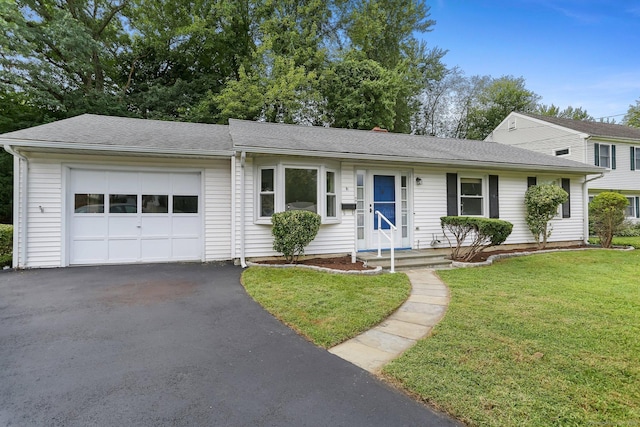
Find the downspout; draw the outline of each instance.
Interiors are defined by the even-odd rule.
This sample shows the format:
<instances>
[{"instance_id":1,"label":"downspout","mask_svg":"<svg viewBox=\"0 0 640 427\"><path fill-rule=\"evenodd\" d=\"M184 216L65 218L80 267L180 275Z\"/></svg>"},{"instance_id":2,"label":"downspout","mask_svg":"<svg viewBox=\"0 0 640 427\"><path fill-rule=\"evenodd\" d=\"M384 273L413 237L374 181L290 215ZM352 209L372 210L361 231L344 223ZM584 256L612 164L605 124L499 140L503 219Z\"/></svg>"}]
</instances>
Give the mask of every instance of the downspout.
<instances>
[{"instance_id":1,"label":"downspout","mask_svg":"<svg viewBox=\"0 0 640 427\"><path fill-rule=\"evenodd\" d=\"M588 245L589 233L589 213L588 209L589 197L587 185L590 182L604 177L604 173L602 173L595 177L586 180L582 183L583 201L583 213L584 211L583 220L584 221L583 228L583 242Z\"/></svg>"},{"instance_id":2,"label":"downspout","mask_svg":"<svg viewBox=\"0 0 640 427\"><path fill-rule=\"evenodd\" d=\"M20 223L20 227L14 227L14 233L13 254L18 253L18 249L20 238L18 232L21 231L22 236L19 257L13 259L12 266L16 268L20 267L25 268L27 265L27 231L28 211L27 207L28 199L28 187L29 165L28 159L23 155L14 150L9 144L4 145L4 150L19 160L19 164L24 164L24 179L20 181L20 173L23 168L19 168L18 173L14 172L14 195L13 199L14 206L13 211L14 219L19 217ZM22 198L21 204L16 190L20 191ZM20 211L20 204L22 208Z\"/></svg>"},{"instance_id":3,"label":"downspout","mask_svg":"<svg viewBox=\"0 0 640 427\"><path fill-rule=\"evenodd\" d=\"M231 164L231 181L230 185L231 203L230 215L231 219L231 226L230 237L231 241L230 248L231 260L236 259L236 228L237 224L236 215L237 211L236 206L236 194L237 188L236 183L237 179L236 174L236 151L230 158Z\"/></svg>"},{"instance_id":4,"label":"downspout","mask_svg":"<svg viewBox=\"0 0 640 427\"><path fill-rule=\"evenodd\" d=\"M245 258L245 194L245 169L246 151L241 151L240 167L241 165L240 184L241 188L240 193L240 207L241 211L240 216L240 261L242 268L246 268L247 266Z\"/></svg>"}]
</instances>

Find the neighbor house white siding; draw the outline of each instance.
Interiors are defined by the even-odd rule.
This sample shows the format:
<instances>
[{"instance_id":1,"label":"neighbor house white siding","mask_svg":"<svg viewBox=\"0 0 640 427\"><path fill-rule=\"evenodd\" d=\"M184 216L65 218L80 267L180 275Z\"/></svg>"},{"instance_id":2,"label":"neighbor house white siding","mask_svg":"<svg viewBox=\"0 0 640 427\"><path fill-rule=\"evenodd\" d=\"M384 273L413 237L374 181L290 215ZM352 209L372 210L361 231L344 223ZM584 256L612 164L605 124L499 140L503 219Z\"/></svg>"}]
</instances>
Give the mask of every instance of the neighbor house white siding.
<instances>
[{"instance_id":1,"label":"neighbor house white siding","mask_svg":"<svg viewBox=\"0 0 640 427\"><path fill-rule=\"evenodd\" d=\"M585 154L585 135L553 125L531 118L517 116L515 128L509 128L511 119L509 118L504 121L487 137L486 141L500 143L517 147L553 156L557 150L569 149L569 154L561 156L563 158L580 162L593 162L593 157L587 158Z\"/></svg>"},{"instance_id":2,"label":"neighbor house white siding","mask_svg":"<svg viewBox=\"0 0 640 427\"><path fill-rule=\"evenodd\" d=\"M606 144L616 146L616 169L609 169L603 178L596 180L589 184L589 189L595 193L599 191L614 190L625 192L640 193L640 165L636 166L636 170L631 171L630 152L630 147L638 147L640 150L640 141L634 144L618 141L610 141L593 138L588 141L587 150L587 156L590 164L595 164L595 144Z\"/></svg>"}]
</instances>

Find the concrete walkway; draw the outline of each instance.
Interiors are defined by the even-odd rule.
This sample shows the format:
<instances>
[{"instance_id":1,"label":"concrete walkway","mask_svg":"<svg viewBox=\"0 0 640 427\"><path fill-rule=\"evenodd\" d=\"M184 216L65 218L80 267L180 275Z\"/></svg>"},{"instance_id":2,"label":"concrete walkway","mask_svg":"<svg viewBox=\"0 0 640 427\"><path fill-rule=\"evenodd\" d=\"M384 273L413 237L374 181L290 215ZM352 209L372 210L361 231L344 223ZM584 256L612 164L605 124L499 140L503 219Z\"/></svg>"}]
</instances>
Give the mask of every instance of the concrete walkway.
<instances>
[{"instance_id":1,"label":"concrete walkway","mask_svg":"<svg viewBox=\"0 0 640 427\"><path fill-rule=\"evenodd\" d=\"M376 373L386 364L400 355L429 333L435 324L441 320L445 313L450 299L448 289L444 283L437 277L432 269L417 269L406 271L412 285L411 294L405 303L393 314L377 326L353 338L330 349L328 351L372 373Z\"/></svg>"}]
</instances>

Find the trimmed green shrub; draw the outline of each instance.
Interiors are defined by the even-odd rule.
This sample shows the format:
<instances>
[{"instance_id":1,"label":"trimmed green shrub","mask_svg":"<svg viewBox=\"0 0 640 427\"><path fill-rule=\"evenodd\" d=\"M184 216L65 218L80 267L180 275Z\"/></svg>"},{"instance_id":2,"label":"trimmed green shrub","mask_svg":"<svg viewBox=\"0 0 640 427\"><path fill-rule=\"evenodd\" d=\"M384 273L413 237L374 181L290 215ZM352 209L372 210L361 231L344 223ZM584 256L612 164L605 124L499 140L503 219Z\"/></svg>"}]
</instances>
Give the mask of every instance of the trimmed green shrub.
<instances>
[{"instance_id":1,"label":"trimmed green shrub","mask_svg":"<svg viewBox=\"0 0 640 427\"><path fill-rule=\"evenodd\" d=\"M11 266L12 262L13 240L13 226L8 224L0 224L0 267Z\"/></svg>"},{"instance_id":2,"label":"trimmed green shrub","mask_svg":"<svg viewBox=\"0 0 640 427\"><path fill-rule=\"evenodd\" d=\"M292 263L297 262L299 255L304 254L304 249L316 236L319 230L321 221L320 215L309 211L297 210L285 211L287 212L276 213L272 215L272 234L274 237L273 249L283 254L287 262Z\"/></svg>"},{"instance_id":3,"label":"trimmed green shrub","mask_svg":"<svg viewBox=\"0 0 640 427\"><path fill-rule=\"evenodd\" d=\"M526 209L526 213L525 218L528 226L539 248L544 248L552 232L552 228L549 222L557 215L559 206L568 200L568 193L558 186L553 184L542 184L529 187L526 192L524 201Z\"/></svg>"},{"instance_id":4,"label":"trimmed green shrub","mask_svg":"<svg viewBox=\"0 0 640 427\"><path fill-rule=\"evenodd\" d=\"M452 250L451 257L453 260L464 261L469 261L477 255L487 248L504 243L512 231L513 227L512 223L502 220L476 217L456 216L446 216L441 218L441 226ZM451 243L449 238L447 232L455 237L456 243L455 248ZM470 238L470 244L464 251L462 247L467 238Z\"/></svg>"},{"instance_id":5,"label":"trimmed green shrub","mask_svg":"<svg viewBox=\"0 0 640 427\"><path fill-rule=\"evenodd\" d=\"M597 194L589 205L589 213L594 233L599 237L600 243L603 248L610 248L614 234L620 229L624 222L625 216L624 210L628 205L628 201L626 197L621 194L613 192L605 192Z\"/></svg>"}]
</instances>

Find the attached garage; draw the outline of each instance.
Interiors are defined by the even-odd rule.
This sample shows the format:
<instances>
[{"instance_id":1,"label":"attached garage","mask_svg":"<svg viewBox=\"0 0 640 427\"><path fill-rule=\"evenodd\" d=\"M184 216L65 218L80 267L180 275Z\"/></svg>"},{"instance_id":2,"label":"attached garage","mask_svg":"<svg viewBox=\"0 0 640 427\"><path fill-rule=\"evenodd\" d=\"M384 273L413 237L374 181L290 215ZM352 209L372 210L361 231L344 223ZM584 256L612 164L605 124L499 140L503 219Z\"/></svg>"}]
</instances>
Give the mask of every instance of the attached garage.
<instances>
[{"instance_id":1,"label":"attached garage","mask_svg":"<svg viewBox=\"0 0 640 427\"><path fill-rule=\"evenodd\" d=\"M201 189L201 172L146 172L134 171L70 169L68 198L69 260L70 265L203 260Z\"/></svg>"}]
</instances>

